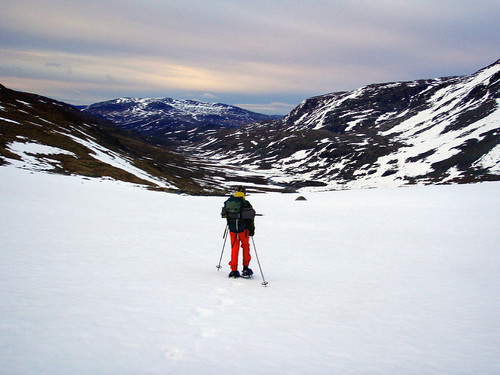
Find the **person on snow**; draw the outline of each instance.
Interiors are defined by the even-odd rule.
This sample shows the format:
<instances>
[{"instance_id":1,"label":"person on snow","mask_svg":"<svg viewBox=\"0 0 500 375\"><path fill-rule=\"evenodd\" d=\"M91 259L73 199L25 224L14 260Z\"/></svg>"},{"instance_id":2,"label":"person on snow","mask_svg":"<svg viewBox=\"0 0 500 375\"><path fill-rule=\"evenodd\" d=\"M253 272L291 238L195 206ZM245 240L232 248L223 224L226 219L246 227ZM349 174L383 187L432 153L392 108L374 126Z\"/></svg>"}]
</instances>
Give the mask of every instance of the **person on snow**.
<instances>
[{"instance_id":1,"label":"person on snow","mask_svg":"<svg viewBox=\"0 0 500 375\"><path fill-rule=\"evenodd\" d=\"M227 224L229 229L231 241L231 260L229 263L231 270L229 277L239 278L240 274L238 268L239 249L241 245L243 256L242 262L243 266L241 276L246 277L250 277L254 272L248 267L251 259L250 250L249 237L253 236L255 232L255 227L254 223L255 211L250 203L245 197L246 191L243 186L238 186L233 196L226 200L222 209L221 216L227 219Z\"/></svg>"}]
</instances>

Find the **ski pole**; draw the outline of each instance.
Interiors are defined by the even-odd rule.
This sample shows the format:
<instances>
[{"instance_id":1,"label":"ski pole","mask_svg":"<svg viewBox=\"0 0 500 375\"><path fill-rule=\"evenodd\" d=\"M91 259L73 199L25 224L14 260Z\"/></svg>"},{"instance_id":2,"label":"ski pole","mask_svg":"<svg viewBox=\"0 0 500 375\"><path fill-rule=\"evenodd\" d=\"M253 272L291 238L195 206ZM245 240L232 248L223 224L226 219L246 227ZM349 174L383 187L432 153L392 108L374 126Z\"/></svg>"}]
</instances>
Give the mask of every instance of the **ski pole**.
<instances>
[{"instance_id":1,"label":"ski pole","mask_svg":"<svg viewBox=\"0 0 500 375\"><path fill-rule=\"evenodd\" d=\"M219 263L216 267L218 271L222 268L221 266L221 262L223 255L225 245L227 237L228 229L228 225L226 225L223 237L224 239L222 250L220 258Z\"/></svg>"},{"instance_id":2,"label":"ski pole","mask_svg":"<svg viewBox=\"0 0 500 375\"><path fill-rule=\"evenodd\" d=\"M254 249L254 250L257 260L261 275L263 280L262 285L266 286L267 287L268 282L265 280L262 269L260 263L257 251L253 237L252 235L252 241Z\"/></svg>"}]
</instances>

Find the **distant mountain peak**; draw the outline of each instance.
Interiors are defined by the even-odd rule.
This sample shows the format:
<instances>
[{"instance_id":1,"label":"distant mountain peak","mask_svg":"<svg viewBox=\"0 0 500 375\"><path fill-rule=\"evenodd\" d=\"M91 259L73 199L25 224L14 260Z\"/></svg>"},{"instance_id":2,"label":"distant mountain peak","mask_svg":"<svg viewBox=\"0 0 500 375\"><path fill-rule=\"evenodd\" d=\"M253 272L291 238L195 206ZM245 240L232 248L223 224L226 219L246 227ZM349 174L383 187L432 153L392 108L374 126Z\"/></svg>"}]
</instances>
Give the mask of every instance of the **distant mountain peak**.
<instances>
[{"instance_id":1,"label":"distant mountain peak","mask_svg":"<svg viewBox=\"0 0 500 375\"><path fill-rule=\"evenodd\" d=\"M166 142L175 142L186 139L189 131L195 128L200 128L206 131L213 131L219 129L239 127L251 123L272 120L276 117L249 111L235 106L219 103L210 103L192 100L181 100L169 98L132 98L126 97L93 104L87 107L82 111L108 119L121 128L136 131L142 134L159 138Z\"/></svg>"}]
</instances>

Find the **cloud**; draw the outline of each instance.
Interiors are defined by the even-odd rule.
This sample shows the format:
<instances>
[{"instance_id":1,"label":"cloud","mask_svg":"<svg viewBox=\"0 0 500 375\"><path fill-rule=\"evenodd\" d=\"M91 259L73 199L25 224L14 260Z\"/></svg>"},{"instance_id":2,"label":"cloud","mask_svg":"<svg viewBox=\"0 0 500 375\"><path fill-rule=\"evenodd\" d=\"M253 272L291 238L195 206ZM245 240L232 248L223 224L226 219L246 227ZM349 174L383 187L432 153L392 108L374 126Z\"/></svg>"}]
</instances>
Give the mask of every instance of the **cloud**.
<instances>
[{"instance_id":1,"label":"cloud","mask_svg":"<svg viewBox=\"0 0 500 375\"><path fill-rule=\"evenodd\" d=\"M235 106L243 108L257 113L274 114L278 115L281 114L288 113L297 106L295 104L291 104L279 102L273 102L266 104L234 104Z\"/></svg>"},{"instance_id":2,"label":"cloud","mask_svg":"<svg viewBox=\"0 0 500 375\"><path fill-rule=\"evenodd\" d=\"M51 78L56 81L70 80L76 83L86 83L105 84L111 81L129 87L144 85L151 88L166 87L176 90L205 90L211 92L223 91L228 92L236 92L241 90L250 93L264 93L277 88L292 89L296 81L288 79L289 76L301 77L300 66L283 67L277 64L267 63L250 63L242 61L236 63L232 66L212 66L204 67L195 65L191 66L187 64L180 65L176 62L145 55L131 56L123 56L117 59L112 56L84 55L74 53L46 52L33 50L23 51L0 49L0 53L5 57L2 63L4 74L14 76L27 76L40 79ZM72 78L68 77L68 72L53 70L54 63L46 63L50 58L61 62L57 66L63 66L70 70ZM9 71L8 66L17 68Z\"/></svg>"},{"instance_id":3,"label":"cloud","mask_svg":"<svg viewBox=\"0 0 500 375\"><path fill-rule=\"evenodd\" d=\"M278 0L274 1L212 0L193 2L113 0L50 0L4 0L0 17L0 80L27 90L40 88L41 82L49 82L40 93L73 100L93 100L108 95L112 97L139 95L144 97L162 93L193 94L199 96L208 93L218 98L242 95L261 95L260 103L289 102L284 97L293 93L305 96L352 89L369 83L471 73L499 58L500 33L496 32L500 5L497 1L451 1L367 0L362 2L317 0L313 1ZM80 97L74 96L77 89Z\"/></svg>"}]
</instances>

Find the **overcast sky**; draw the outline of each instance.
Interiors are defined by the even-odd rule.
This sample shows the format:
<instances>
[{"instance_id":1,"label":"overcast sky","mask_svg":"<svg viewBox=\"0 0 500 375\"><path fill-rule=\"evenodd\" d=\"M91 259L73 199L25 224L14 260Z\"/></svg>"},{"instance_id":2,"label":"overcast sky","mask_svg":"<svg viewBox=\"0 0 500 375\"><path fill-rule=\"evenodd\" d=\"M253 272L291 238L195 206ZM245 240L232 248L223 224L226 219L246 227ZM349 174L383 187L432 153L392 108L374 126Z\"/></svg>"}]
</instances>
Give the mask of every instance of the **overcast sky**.
<instances>
[{"instance_id":1,"label":"overcast sky","mask_svg":"<svg viewBox=\"0 0 500 375\"><path fill-rule=\"evenodd\" d=\"M310 97L336 91L352 90L370 83L408 80L470 74L500 59L500 0L393 0L339 0L195 0L2 0L0 14L0 83L12 89L32 92L74 104L87 104L120 97L165 97L227 103L264 113L286 114L303 100Z\"/></svg>"}]
</instances>

